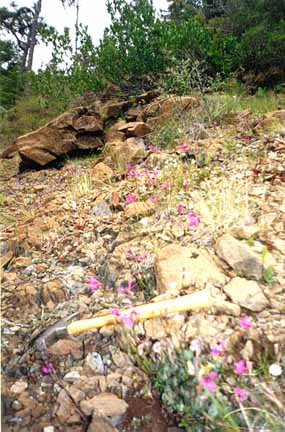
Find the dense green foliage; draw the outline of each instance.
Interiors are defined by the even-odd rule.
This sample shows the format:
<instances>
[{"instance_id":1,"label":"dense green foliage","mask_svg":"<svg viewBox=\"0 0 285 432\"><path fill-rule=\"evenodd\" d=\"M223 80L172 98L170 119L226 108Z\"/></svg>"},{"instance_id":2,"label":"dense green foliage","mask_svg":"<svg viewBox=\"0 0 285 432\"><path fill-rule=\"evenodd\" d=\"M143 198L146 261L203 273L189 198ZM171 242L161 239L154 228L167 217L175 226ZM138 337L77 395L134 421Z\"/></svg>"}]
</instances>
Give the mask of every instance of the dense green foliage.
<instances>
[{"instance_id":1,"label":"dense green foliage","mask_svg":"<svg viewBox=\"0 0 285 432\"><path fill-rule=\"evenodd\" d=\"M94 46L87 28L80 26L76 27L78 47L75 54L68 29L61 34L40 19L37 38L52 46L53 55L50 63L36 73L29 72L28 77L31 90L34 96L38 96L48 104L57 100L57 111L64 111L71 99L81 95L88 91L97 91L103 89L109 82L122 85L129 90L138 90L159 84L169 91L184 93L196 86L200 89L199 77L203 76L203 81L206 87L218 77L220 82L234 74L240 81L245 82L250 91L255 91L260 87L272 87L284 84L285 58L285 0L169 0L169 9L162 17L158 17L150 0L106 0L108 11L111 17L111 25L106 30L98 46ZM24 90L24 82L27 78L22 66L25 55L25 43L19 43L18 38L27 38L31 17L31 10L27 8L12 9L0 8L1 30L15 36L15 44L1 39L0 52L0 106L5 109L11 107ZM24 13L24 19L22 28L17 19L11 21L11 17L17 17ZM179 75L183 81L178 83Z\"/></svg>"}]
</instances>

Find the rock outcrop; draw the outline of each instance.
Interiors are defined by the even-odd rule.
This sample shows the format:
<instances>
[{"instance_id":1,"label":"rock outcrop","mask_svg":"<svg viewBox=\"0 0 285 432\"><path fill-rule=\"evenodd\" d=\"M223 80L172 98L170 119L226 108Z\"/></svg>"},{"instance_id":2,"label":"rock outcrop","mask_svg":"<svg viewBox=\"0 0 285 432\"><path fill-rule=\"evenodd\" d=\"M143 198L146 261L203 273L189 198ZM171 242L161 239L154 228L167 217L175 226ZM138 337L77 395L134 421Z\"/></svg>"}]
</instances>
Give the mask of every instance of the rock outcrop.
<instances>
[{"instance_id":1,"label":"rock outcrop","mask_svg":"<svg viewBox=\"0 0 285 432\"><path fill-rule=\"evenodd\" d=\"M106 153L112 153L111 158L116 165L136 162L144 156L144 145L143 138L152 131L150 124L161 116L162 120L173 114L173 110L188 110L197 105L198 100L189 96L182 97L158 98L158 92L151 91L138 96L126 98L104 99L100 100L95 98L79 99L81 106L74 106L68 111L36 130L20 137L2 153L1 158L8 158L18 153L23 161L28 164L32 163L43 166L57 160L60 156L72 153L77 150L99 150L106 145ZM120 162L116 161L120 154Z\"/></svg>"}]
</instances>

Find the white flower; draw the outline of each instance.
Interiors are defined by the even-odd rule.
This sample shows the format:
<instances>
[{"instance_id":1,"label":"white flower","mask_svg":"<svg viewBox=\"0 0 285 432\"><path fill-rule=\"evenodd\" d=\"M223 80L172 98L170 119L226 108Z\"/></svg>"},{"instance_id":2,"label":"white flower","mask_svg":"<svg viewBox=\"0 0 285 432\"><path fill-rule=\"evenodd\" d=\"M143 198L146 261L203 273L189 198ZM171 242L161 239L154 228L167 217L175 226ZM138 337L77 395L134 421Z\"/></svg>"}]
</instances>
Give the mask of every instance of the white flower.
<instances>
[{"instance_id":1,"label":"white flower","mask_svg":"<svg viewBox=\"0 0 285 432\"><path fill-rule=\"evenodd\" d=\"M269 372L272 376L276 376L276 377L281 375L282 373L282 369L280 365L276 364L272 364L269 368Z\"/></svg>"}]
</instances>

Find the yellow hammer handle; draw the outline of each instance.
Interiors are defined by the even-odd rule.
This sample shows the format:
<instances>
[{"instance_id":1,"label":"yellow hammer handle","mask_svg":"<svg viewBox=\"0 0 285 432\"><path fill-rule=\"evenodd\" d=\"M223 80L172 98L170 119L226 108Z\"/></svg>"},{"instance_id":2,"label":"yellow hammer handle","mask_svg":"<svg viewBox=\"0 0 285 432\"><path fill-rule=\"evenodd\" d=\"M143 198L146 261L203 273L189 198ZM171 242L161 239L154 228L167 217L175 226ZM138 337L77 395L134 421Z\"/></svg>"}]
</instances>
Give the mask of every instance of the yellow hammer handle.
<instances>
[{"instance_id":1,"label":"yellow hammer handle","mask_svg":"<svg viewBox=\"0 0 285 432\"><path fill-rule=\"evenodd\" d=\"M169 314L191 310L213 307L213 299L209 290L203 290L198 292L168 300L133 307L120 311L121 314L128 315L132 314L132 317L134 322L141 321L151 318L165 316ZM114 325L123 322L118 320L118 316L111 314L106 314L108 315L99 316L92 319L80 320L73 322L66 327L69 335L79 334L86 331L99 328L108 325Z\"/></svg>"}]
</instances>

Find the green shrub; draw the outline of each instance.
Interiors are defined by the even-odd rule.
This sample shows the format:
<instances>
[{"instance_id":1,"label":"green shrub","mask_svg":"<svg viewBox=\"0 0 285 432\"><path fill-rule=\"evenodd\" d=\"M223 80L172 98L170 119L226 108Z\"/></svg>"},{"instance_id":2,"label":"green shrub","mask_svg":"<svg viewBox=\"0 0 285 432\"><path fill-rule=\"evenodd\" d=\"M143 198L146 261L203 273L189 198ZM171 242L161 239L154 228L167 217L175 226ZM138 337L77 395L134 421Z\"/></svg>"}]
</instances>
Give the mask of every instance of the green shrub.
<instances>
[{"instance_id":1,"label":"green shrub","mask_svg":"<svg viewBox=\"0 0 285 432\"><path fill-rule=\"evenodd\" d=\"M251 81L252 85L255 90L259 87L272 87L279 83L284 82L285 76L285 21L281 22L281 23L270 28L267 28L264 23L250 29L244 33L241 39L241 47L240 51L241 55L240 62L241 67L246 71L244 75L246 80Z\"/></svg>"}]
</instances>

